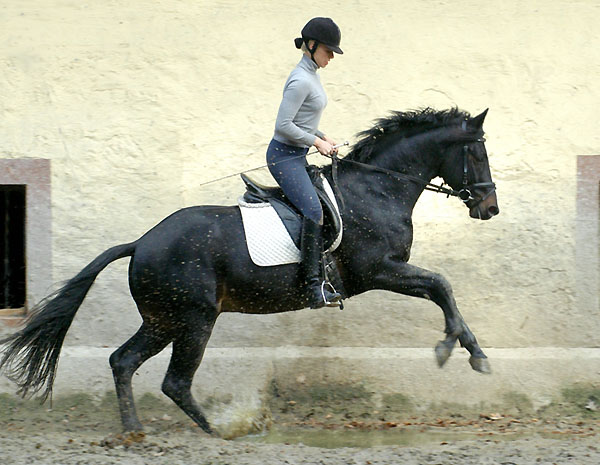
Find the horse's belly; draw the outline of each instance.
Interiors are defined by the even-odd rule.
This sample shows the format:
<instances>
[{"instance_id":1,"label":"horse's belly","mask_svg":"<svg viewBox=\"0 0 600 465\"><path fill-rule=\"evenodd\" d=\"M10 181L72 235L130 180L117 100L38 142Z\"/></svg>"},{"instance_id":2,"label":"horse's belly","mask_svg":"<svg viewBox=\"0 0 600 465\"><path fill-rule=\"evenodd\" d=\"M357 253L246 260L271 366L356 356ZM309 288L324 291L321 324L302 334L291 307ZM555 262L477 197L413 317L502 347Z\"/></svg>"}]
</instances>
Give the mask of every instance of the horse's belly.
<instances>
[{"instance_id":1,"label":"horse's belly","mask_svg":"<svg viewBox=\"0 0 600 465\"><path fill-rule=\"evenodd\" d=\"M228 275L223 284L221 294L221 311L228 312L256 313L261 314L282 312L302 309L306 305L303 297L302 286L298 278L297 266L257 267L253 265L245 269L239 269L234 273Z\"/></svg>"}]
</instances>

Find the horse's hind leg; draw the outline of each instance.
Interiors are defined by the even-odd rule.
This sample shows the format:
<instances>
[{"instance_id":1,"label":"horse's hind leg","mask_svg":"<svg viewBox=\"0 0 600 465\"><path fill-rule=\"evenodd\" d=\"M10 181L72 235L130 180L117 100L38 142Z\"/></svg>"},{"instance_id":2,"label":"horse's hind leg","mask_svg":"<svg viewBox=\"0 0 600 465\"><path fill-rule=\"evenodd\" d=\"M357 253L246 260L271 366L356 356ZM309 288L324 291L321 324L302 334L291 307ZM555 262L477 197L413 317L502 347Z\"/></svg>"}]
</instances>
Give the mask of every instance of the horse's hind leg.
<instances>
[{"instance_id":1,"label":"horse's hind leg","mask_svg":"<svg viewBox=\"0 0 600 465\"><path fill-rule=\"evenodd\" d=\"M173 350L170 363L162 385L163 392L170 398L201 428L207 433L212 434L212 429L191 393L191 387L194 375L201 362L206 346L216 319L216 313L209 315L200 312L186 320L186 326L181 328L173 342Z\"/></svg>"},{"instance_id":2,"label":"horse's hind leg","mask_svg":"<svg viewBox=\"0 0 600 465\"><path fill-rule=\"evenodd\" d=\"M136 412L132 389L132 377L135 372L144 362L164 349L172 339L163 331L158 328L154 329L144 323L135 335L131 338L110 356L110 364L113 372L122 424L125 431L140 431L142 427Z\"/></svg>"}]
</instances>

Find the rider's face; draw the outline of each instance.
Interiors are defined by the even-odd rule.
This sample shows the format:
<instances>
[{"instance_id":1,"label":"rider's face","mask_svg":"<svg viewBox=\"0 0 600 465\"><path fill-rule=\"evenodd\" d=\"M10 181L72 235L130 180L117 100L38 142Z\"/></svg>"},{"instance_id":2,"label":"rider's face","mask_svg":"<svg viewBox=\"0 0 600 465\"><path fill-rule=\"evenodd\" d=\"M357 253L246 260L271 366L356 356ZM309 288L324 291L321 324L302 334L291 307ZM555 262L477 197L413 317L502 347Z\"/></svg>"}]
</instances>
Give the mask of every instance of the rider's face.
<instances>
[{"instance_id":1,"label":"rider's face","mask_svg":"<svg viewBox=\"0 0 600 465\"><path fill-rule=\"evenodd\" d=\"M314 54L314 60L319 68L325 68L330 60L334 58L334 52L332 51L323 44L319 44Z\"/></svg>"}]
</instances>

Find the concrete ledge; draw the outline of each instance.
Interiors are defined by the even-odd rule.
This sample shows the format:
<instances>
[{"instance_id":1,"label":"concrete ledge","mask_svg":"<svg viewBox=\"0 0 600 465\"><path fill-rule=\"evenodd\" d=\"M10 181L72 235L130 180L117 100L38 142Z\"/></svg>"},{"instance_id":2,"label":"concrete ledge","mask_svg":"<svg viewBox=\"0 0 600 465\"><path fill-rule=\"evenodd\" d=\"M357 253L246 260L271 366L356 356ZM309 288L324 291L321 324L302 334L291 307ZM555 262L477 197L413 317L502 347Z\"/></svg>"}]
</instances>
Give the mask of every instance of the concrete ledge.
<instances>
[{"instance_id":1,"label":"concrete ledge","mask_svg":"<svg viewBox=\"0 0 600 465\"><path fill-rule=\"evenodd\" d=\"M500 402L504 393L515 392L527 395L536 407L549 403L564 387L579 383L597 383L600 375L600 348L542 348L486 349L493 371L491 375L484 375L474 372L468 364L468 352L458 348L442 370L437 367L432 349L411 348L315 347L263 347L258 348L208 348L194 381L194 389L199 400L209 397L255 403L262 399L273 380L283 386L320 383L335 384L360 384L370 391L381 393L402 393L424 406L431 403L452 402L468 405ZM63 348L55 385L54 396L85 392L99 396L114 389L108 358L115 348L77 347ZM141 366L134 379L134 390L137 396L147 392L160 395L160 386L169 361L170 349L166 350ZM0 377L0 393L13 393L16 387L5 377Z\"/></svg>"}]
</instances>

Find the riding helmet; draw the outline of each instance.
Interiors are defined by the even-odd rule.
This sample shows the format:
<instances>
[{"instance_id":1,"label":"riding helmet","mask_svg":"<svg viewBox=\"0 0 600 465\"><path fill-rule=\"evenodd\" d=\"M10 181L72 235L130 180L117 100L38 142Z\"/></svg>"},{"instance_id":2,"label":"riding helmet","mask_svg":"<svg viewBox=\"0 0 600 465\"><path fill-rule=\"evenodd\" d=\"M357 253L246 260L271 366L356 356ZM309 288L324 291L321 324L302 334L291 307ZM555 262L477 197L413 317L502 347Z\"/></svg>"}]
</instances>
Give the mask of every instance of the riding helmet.
<instances>
[{"instance_id":1,"label":"riding helmet","mask_svg":"<svg viewBox=\"0 0 600 465\"><path fill-rule=\"evenodd\" d=\"M301 38L296 38L295 41L296 48L301 48L303 42L307 44L309 40L313 40L324 45L332 51L339 54L343 54L343 52L339 46L341 39L341 32L339 28L331 18L319 17L315 17L308 22L301 31ZM316 50L316 43L314 49Z\"/></svg>"}]
</instances>

